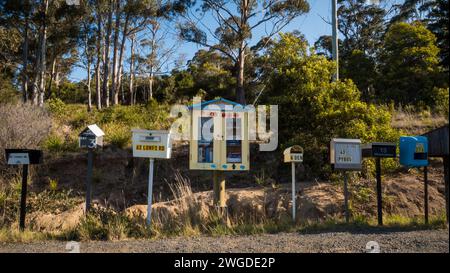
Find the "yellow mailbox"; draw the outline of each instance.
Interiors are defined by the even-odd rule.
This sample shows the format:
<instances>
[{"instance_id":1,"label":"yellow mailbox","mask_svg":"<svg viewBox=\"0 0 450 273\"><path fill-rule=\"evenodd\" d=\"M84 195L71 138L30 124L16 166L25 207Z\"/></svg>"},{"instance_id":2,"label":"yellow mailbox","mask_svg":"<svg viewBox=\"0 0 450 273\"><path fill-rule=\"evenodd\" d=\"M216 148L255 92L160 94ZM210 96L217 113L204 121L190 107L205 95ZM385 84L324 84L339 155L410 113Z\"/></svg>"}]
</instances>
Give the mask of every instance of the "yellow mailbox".
<instances>
[{"instance_id":1,"label":"yellow mailbox","mask_svg":"<svg viewBox=\"0 0 450 273\"><path fill-rule=\"evenodd\" d=\"M303 148L298 145L294 145L294 146L288 148L284 150L284 161L285 163L294 162L303 162Z\"/></svg>"},{"instance_id":2,"label":"yellow mailbox","mask_svg":"<svg viewBox=\"0 0 450 273\"><path fill-rule=\"evenodd\" d=\"M249 142L248 119L248 113L242 105L222 98L191 105L190 110L192 111L190 145L190 169L201 170L234 171L242 171L249 170Z\"/></svg>"}]
</instances>

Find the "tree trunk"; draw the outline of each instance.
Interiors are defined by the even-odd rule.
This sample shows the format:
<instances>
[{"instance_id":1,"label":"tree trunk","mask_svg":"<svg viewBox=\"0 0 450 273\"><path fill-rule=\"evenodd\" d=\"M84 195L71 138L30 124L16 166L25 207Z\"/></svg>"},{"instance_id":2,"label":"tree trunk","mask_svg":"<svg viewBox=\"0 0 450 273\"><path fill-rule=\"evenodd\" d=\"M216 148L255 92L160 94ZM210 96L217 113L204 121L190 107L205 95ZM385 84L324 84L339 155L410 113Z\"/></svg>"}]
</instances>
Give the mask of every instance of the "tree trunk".
<instances>
[{"instance_id":1,"label":"tree trunk","mask_svg":"<svg viewBox=\"0 0 450 273\"><path fill-rule=\"evenodd\" d=\"M154 79L154 75L153 71L150 72L149 83L149 99L150 101L153 97L153 87Z\"/></svg>"},{"instance_id":2,"label":"tree trunk","mask_svg":"<svg viewBox=\"0 0 450 273\"><path fill-rule=\"evenodd\" d=\"M119 57L118 66L119 64L117 83L117 88L121 88L123 91L122 84L123 64L123 56L124 54L126 41L128 34L129 15L127 14L125 19L124 28L122 36L122 39L119 52Z\"/></svg>"},{"instance_id":3,"label":"tree trunk","mask_svg":"<svg viewBox=\"0 0 450 273\"><path fill-rule=\"evenodd\" d=\"M23 101L25 104L28 100L28 75L27 71L28 63L28 43L29 45L28 32L29 25L28 12L25 16L25 23L23 47L22 62L23 60L22 77L22 83Z\"/></svg>"},{"instance_id":4,"label":"tree trunk","mask_svg":"<svg viewBox=\"0 0 450 273\"><path fill-rule=\"evenodd\" d=\"M135 104L133 93L134 95L134 50L135 36L133 35L131 39L130 54L130 78L129 85L130 99L131 97L130 104L133 105Z\"/></svg>"},{"instance_id":5,"label":"tree trunk","mask_svg":"<svg viewBox=\"0 0 450 273\"><path fill-rule=\"evenodd\" d=\"M43 5L44 3L44 8L42 17L42 33L40 43L40 62L39 73L40 71L39 80L39 92L38 105L43 108L44 101L45 87L45 83L46 61L46 45L47 33L46 18L48 10L49 2L49 0L44 0Z\"/></svg>"},{"instance_id":6,"label":"tree trunk","mask_svg":"<svg viewBox=\"0 0 450 273\"><path fill-rule=\"evenodd\" d=\"M238 70L237 75L236 99L238 103L245 105L245 95L244 84L245 54L245 49L242 41L241 48L239 49L239 53L237 66Z\"/></svg>"},{"instance_id":7,"label":"tree trunk","mask_svg":"<svg viewBox=\"0 0 450 273\"><path fill-rule=\"evenodd\" d=\"M102 19L100 14L97 14L97 33L96 46L97 56L95 68L95 74L96 94L96 101L97 109L100 110L102 109L102 101L101 86L100 77L101 77L100 73L101 51L102 32L101 27L101 21Z\"/></svg>"},{"instance_id":8,"label":"tree trunk","mask_svg":"<svg viewBox=\"0 0 450 273\"><path fill-rule=\"evenodd\" d=\"M113 100L113 105L114 105L118 104L119 92L118 85L117 87L118 73L118 46L120 22L120 18L121 14L120 9L120 0L117 1L116 10L116 19L114 33L114 45L113 50L112 79L111 92L111 96Z\"/></svg>"},{"instance_id":9,"label":"tree trunk","mask_svg":"<svg viewBox=\"0 0 450 273\"><path fill-rule=\"evenodd\" d=\"M50 93L50 97L54 96L53 95L51 92L52 90L52 86L56 71L56 66L57 60L56 56L53 58L51 71L50 76L48 87L47 89L48 89Z\"/></svg>"},{"instance_id":10,"label":"tree trunk","mask_svg":"<svg viewBox=\"0 0 450 273\"><path fill-rule=\"evenodd\" d=\"M103 76L102 91L105 97L105 107L109 107L110 103L110 99L108 87L109 73L109 57L111 33L112 29L112 25L113 1L111 0L109 2L109 8L107 25L107 29L105 35L105 48L104 59Z\"/></svg>"},{"instance_id":11,"label":"tree trunk","mask_svg":"<svg viewBox=\"0 0 450 273\"><path fill-rule=\"evenodd\" d=\"M91 85L91 64L88 56L87 69L87 80L88 98L88 111L91 112L92 110L92 102Z\"/></svg>"}]
</instances>

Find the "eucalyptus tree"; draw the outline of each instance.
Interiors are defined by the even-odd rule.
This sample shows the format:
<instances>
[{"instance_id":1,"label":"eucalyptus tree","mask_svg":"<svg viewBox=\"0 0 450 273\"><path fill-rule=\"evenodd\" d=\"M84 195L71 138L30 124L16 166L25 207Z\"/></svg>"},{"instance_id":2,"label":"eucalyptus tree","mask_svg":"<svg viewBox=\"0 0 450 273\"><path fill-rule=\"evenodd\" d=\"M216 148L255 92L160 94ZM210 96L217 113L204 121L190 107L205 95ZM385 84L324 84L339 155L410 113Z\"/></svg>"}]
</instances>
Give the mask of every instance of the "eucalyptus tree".
<instances>
[{"instance_id":1,"label":"eucalyptus tree","mask_svg":"<svg viewBox=\"0 0 450 273\"><path fill-rule=\"evenodd\" d=\"M250 53L251 43L253 35L258 28L266 30L263 38L256 45L255 50L263 48L271 38L289 24L295 18L309 11L309 3L305 0L218 0L202 0L198 5L193 1L183 1L188 8L183 14L184 21L179 26L180 32L180 36L185 40L220 52L232 60L236 68L236 100L241 103L245 103L246 99L244 86L245 84L245 68L246 58ZM204 18L207 17L213 18L214 22L206 22Z\"/></svg>"}]
</instances>

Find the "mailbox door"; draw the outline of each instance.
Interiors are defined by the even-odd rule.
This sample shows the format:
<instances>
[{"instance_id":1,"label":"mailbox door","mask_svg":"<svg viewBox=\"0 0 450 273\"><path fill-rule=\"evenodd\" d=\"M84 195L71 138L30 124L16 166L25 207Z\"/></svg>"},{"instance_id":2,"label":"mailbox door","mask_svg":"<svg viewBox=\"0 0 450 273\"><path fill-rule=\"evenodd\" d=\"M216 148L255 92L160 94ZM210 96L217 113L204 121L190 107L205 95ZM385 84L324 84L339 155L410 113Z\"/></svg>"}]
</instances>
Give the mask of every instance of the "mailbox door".
<instances>
[{"instance_id":1,"label":"mailbox door","mask_svg":"<svg viewBox=\"0 0 450 273\"><path fill-rule=\"evenodd\" d=\"M223 119L224 135L225 139L221 143L223 153L221 155L221 164L220 166L222 170L234 171L239 170L249 170L249 159L248 126L248 115L244 112L226 112Z\"/></svg>"},{"instance_id":2,"label":"mailbox door","mask_svg":"<svg viewBox=\"0 0 450 273\"><path fill-rule=\"evenodd\" d=\"M220 142L222 141L215 139L221 137L221 124L220 111L208 111L205 110L201 111L192 111L192 123L190 147L190 169L194 169L213 170L217 169L220 162ZM203 130L204 126L206 128L211 127L211 131Z\"/></svg>"}]
</instances>

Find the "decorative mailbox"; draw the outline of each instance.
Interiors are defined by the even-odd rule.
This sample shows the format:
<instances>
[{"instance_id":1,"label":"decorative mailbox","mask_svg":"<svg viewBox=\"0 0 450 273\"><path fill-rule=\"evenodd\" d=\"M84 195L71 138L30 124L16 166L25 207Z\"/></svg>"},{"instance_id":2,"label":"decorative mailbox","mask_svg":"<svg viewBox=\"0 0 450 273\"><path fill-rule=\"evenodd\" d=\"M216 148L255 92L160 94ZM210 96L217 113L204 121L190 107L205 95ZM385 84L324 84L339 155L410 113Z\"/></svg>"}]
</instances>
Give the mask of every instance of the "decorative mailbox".
<instances>
[{"instance_id":1,"label":"decorative mailbox","mask_svg":"<svg viewBox=\"0 0 450 273\"><path fill-rule=\"evenodd\" d=\"M303 162L303 148L297 145L295 145L293 146L288 148L284 150L283 155L284 153L284 161L285 163L294 162Z\"/></svg>"},{"instance_id":2,"label":"decorative mailbox","mask_svg":"<svg viewBox=\"0 0 450 273\"><path fill-rule=\"evenodd\" d=\"M404 136L400 138L400 164L405 166L412 167L417 167L428 166L428 141L427 137L421 136Z\"/></svg>"},{"instance_id":3,"label":"decorative mailbox","mask_svg":"<svg viewBox=\"0 0 450 273\"><path fill-rule=\"evenodd\" d=\"M371 143L367 144L362 145L362 156L365 157L371 157L390 158L395 158L396 156L396 151L397 147L395 143Z\"/></svg>"},{"instance_id":4,"label":"decorative mailbox","mask_svg":"<svg viewBox=\"0 0 450 273\"><path fill-rule=\"evenodd\" d=\"M42 163L43 155L42 151L40 150L22 149L5 149L5 152L7 164L12 165L31 165L38 164Z\"/></svg>"},{"instance_id":5,"label":"decorative mailbox","mask_svg":"<svg viewBox=\"0 0 450 273\"><path fill-rule=\"evenodd\" d=\"M98 146L103 146L103 138L105 134L104 133L96 124L92 124L94 125L90 125L79 134L79 147L82 148L88 148L92 149L97 147Z\"/></svg>"},{"instance_id":6,"label":"decorative mailbox","mask_svg":"<svg viewBox=\"0 0 450 273\"><path fill-rule=\"evenodd\" d=\"M133 155L134 157L153 158L163 158L167 159L171 157L171 149L172 149L169 131L150 130L132 129L132 137Z\"/></svg>"},{"instance_id":7,"label":"decorative mailbox","mask_svg":"<svg viewBox=\"0 0 450 273\"><path fill-rule=\"evenodd\" d=\"M190 146L190 169L203 170L242 171L249 170L249 146L248 123L248 113L244 110L242 105L236 103L222 98L194 105L190 107L192 112Z\"/></svg>"},{"instance_id":8,"label":"decorative mailbox","mask_svg":"<svg viewBox=\"0 0 450 273\"><path fill-rule=\"evenodd\" d=\"M362 170L362 165L361 161L362 157L361 146L361 139L346 139L336 138L331 140L330 145L330 162L334 170Z\"/></svg>"}]
</instances>

